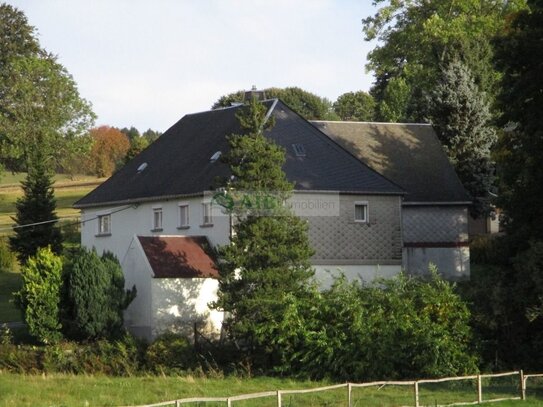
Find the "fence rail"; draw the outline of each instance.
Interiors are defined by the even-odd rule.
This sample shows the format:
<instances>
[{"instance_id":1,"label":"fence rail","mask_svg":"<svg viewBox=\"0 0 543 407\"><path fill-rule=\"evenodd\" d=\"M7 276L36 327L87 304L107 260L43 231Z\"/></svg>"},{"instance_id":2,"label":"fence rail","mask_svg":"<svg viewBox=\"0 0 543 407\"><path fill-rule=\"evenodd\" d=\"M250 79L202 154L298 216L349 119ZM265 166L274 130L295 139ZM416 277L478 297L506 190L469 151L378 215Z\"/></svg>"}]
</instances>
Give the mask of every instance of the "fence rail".
<instances>
[{"instance_id":1,"label":"fence rail","mask_svg":"<svg viewBox=\"0 0 543 407\"><path fill-rule=\"evenodd\" d=\"M232 407L234 401L238 401L269 397L275 397L278 407L282 407L282 395L305 394L345 388L347 389L347 394L348 406L352 407L352 392L353 388L359 388L393 386L409 386L413 388L413 406L418 407L425 407L420 402L420 393L419 386L425 384L440 383L465 380L477 380L477 400L473 401L450 403L452 404L432 404L432 406L441 407L471 405L486 403L492 403L509 400L526 400L526 394L527 382L529 378L538 378L543 377L543 374L530 374L524 375L523 370L493 374L487 374L440 378L438 379L425 379L413 381L379 381L364 383L345 383L315 388L305 389L280 390L246 394L227 397L198 397L186 398L152 404L133 406L129 407L150 407L173 406L178 407L183 404L192 403L199 403L214 402L225 403L227 407ZM489 399L483 399L482 379L512 376L519 376L519 385L520 391L518 396Z\"/></svg>"}]
</instances>

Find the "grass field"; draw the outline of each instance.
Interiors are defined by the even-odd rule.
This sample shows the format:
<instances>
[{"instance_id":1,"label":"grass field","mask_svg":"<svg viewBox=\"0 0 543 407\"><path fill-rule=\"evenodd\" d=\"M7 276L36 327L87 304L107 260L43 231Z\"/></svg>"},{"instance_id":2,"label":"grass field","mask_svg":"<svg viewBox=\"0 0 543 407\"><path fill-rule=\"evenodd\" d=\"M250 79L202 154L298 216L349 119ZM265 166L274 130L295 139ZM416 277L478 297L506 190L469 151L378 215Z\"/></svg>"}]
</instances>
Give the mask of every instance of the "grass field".
<instances>
[{"instance_id":1,"label":"grass field","mask_svg":"<svg viewBox=\"0 0 543 407\"><path fill-rule=\"evenodd\" d=\"M154 376L119 378L99 376L74 376L62 375L34 376L0 373L0 406L120 406L144 404L197 396L222 397L265 391L312 388L330 384L323 382L300 381L265 377L246 379L231 377L220 379L185 377L160 377ZM413 405L412 388L383 387L385 388L353 389L353 406L386 406ZM347 406L347 390L343 389L303 395L283 395L283 406ZM421 388L421 405L430 405L455 401L474 401L474 389L448 389L442 387L426 388ZM536 399L535 395L529 394L528 401L507 401L493 404L502 407L524 406L529 407L542 405L543 399ZM277 406L275 397L232 403L240 407L255 406ZM206 403L205 407L224 406L225 403ZM205 405L193 403L188 405Z\"/></svg>"},{"instance_id":2,"label":"grass field","mask_svg":"<svg viewBox=\"0 0 543 407\"><path fill-rule=\"evenodd\" d=\"M55 175L55 194L57 201L57 215L61 218L78 218L80 212L72 208L73 203L88 193L104 180L88 176L79 176L72 180L67 176L62 174ZM12 218L15 214L15 202L22 194L20 187L20 181L26 177L26 173L5 173L0 180L0 235L5 235L10 233L13 222Z\"/></svg>"}]
</instances>

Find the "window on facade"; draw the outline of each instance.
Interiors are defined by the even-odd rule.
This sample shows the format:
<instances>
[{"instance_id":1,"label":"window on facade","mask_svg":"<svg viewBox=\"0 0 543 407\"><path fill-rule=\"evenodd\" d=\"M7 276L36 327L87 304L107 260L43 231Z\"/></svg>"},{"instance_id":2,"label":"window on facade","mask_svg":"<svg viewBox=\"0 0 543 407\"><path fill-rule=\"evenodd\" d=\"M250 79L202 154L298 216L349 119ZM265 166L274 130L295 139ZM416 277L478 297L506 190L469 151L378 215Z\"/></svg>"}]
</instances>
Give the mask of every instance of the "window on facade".
<instances>
[{"instance_id":1,"label":"window on facade","mask_svg":"<svg viewBox=\"0 0 543 407\"><path fill-rule=\"evenodd\" d=\"M212 223L212 218L211 203L204 203L202 204L203 214L203 225L211 225Z\"/></svg>"},{"instance_id":2,"label":"window on facade","mask_svg":"<svg viewBox=\"0 0 543 407\"><path fill-rule=\"evenodd\" d=\"M178 211L179 218L178 219L178 227L181 228L187 228L189 225L189 205L187 204L179 204Z\"/></svg>"},{"instance_id":3,"label":"window on facade","mask_svg":"<svg viewBox=\"0 0 543 407\"><path fill-rule=\"evenodd\" d=\"M98 234L101 235L106 235L111 234L111 216L112 215L109 214L105 215L99 215L98 218Z\"/></svg>"},{"instance_id":4,"label":"window on facade","mask_svg":"<svg viewBox=\"0 0 543 407\"><path fill-rule=\"evenodd\" d=\"M368 220L368 203L366 202L358 202L356 203L355 204L355 214L354 218L355 222L367 222Z\"/></svg>"},{"instance_id":5,"label":"window on facade","mask_svg":"<svg viewBox=\"0 0 543 407\"><path fill-rule=\"evenodd\" d=\"M305 157L306 154L305 149L303 144L292 144L292 146L294 150L296 156L301 157Z\"/></svg>"},{"instance_id":6,"label":"window on facade","mask_svg":"<svg viewBox=\"0 0 543 407\"><path fill-rule=\"evenodd\" d=\"M162 230L162 208L153 208L153 230Z\"/></svg>"}]
</instances>

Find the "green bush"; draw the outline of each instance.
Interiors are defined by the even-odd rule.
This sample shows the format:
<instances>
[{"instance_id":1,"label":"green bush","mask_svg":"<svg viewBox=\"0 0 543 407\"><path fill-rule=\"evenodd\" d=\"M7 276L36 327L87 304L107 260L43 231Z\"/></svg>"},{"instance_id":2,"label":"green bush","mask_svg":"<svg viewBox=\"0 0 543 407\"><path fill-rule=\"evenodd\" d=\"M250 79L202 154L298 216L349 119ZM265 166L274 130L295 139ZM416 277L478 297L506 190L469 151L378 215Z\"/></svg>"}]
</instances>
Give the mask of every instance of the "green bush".
<instances>
[{"instance_id":1,"label":"green bush","mask_svg":"<svg viewBox=\"0 0 543 407\"><path fill-rule=\"evenodd\" d=\"M65 332L68 337L79 340L90 340L100 338L117 338L123 333L123 312L134 298L136 294L135 286L132 290L124 290L124 277L118 260L108 252L101 257L96 254L95 250L89 251L84 248L73 251L64 271L64 293L62 303L62 313Z\"/></svg>"},{"instance_id":2,"label":"green bush","mask_svg":"<svg viewBox=\"0 0 543 407\"><path fill-rule=\"evenodd\" d=\"M187 370L195 367L198 359L194 347L186 337L177 334L169 333L165 333L157 338L147 349L145 355L145 362L148 369L153 372L157 373L161 373Z\"/></svg>"},{"instance_id":3,"label":"green bush","mask_svg":"<svg viewBox=\"0 0 543 407\"><path fill-rule=\"evenodd\" d=\"M59 320L59 310L61 283L62 260L57 256L48 247L39 249L34 257L30 257L21 272L23 283L21 290L16 295L17 303L23 312L30 334L43 343L54 343L62 338L61 327Z\"/></svg>"},{"instance_id":4,"label":"green bush","mask_svg":"<svg viewBox=\"0 0 543 407\"><path fill-rule=\"evenodd\" d=\"M11 251L8 243L5 238L0 238L0 272L5 272L13 270L15 263L16 259L15 255Z\"/></svg>"},{"instance_id":5,"label":"green bush","mask_svg":"<svg viewBox=\"0 0 543 407\"><path fill-rule=\"evenodd\" d=\"M512 252L511 247L511 241L505 236L479 235L481 236L474 236L470 242L470 259L472 263L479 264L486 264L501 265L509 263L509 258Z\"/></svg>"},{"instance_id":6,"label":"green bush","mask_svg":"<svg viewBox=\"0 0 543 407\"><path fill-rule=\"evenodd\" d=\"M400 379L474 373L477 369L477 360L470 351L471 335L469 324L470 315L466 305L455 292L454 286L443 280L434 272L430 280L426 281L401 275L392 279L382 280L370 285L363 285L358 282L349 283L343 278L338 279L330 290L316 294L312 305L305 302L301 304L292 299L292 305L286 314L281 336L276 340L283 342L283 365L279 368L284 372L296 373L315 378L331 377L336 380L362 381L384 379Z\"/></svg>"}]
</instances>

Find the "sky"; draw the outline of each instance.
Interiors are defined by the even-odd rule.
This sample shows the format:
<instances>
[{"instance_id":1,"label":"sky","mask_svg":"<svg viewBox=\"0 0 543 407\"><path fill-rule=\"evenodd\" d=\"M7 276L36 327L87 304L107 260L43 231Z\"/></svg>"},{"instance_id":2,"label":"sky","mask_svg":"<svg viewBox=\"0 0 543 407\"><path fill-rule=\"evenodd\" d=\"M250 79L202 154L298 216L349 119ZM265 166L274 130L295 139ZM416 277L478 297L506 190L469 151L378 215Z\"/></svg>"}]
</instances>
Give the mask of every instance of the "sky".
<instances>
[{"instance_id":1,"label":"sky","mask_svg":"<svg viewBox=\"0 0 543 407\"><path fill-rule=\"evenodd\" d=\"M222 95L242 89L297 86L333 101L345 92L369 89L374 77L365 71L366 55L376 44L364 41L361 20L375 12L369 0L68 0L6 0L24 12L32 26L36 27L40 44L50 52L54 53L75 79L82 97L91 102L98 117L95 124L165 131L185 114L207 110Z\"/></svg>"}]
</instances>

